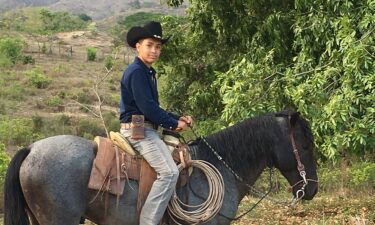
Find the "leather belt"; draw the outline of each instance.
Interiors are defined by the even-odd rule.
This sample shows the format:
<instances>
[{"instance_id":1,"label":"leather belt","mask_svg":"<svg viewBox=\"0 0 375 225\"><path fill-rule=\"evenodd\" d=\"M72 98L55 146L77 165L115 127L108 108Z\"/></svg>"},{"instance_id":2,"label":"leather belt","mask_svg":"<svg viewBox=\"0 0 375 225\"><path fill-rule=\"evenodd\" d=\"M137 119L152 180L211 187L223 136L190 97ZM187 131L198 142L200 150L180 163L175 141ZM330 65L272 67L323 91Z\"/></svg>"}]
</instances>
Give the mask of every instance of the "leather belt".
<instances>
[{"instance_id":1,"label":"leather belt","mask_svg":"<svg viewBox=\"0 0 375 225\"><path fill-rule=\"evenodd\" d=\"M157 130L158 129L158 125L151 123L146 121L145 123L144 121L144 126L145 128L149 128ZM129 129L131 128L131 124L130 122L128 123L121 123L121 128L124 129Z\"/></svg>"}]
</instances>

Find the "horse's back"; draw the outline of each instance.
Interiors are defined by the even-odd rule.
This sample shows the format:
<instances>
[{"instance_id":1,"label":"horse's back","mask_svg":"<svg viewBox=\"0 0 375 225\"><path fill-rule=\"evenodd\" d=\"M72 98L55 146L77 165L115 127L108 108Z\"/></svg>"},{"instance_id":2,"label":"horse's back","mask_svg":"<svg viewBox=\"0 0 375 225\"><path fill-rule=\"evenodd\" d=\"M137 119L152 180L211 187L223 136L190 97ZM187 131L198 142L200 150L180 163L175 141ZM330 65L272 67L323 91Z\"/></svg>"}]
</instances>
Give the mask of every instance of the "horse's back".
<instances>
[{"instance_id":1,"label":"horse's back","mask_svg":"<svg viewBox=\"0 0 375 225\"><path fill-rule=\"evenodd\" d=\"M29 154L22 164L20 171L20 180L25 198L31 210L39 220L45 221L51 221L52 218L48 218L48 215L53 215L59 219L65 220L67 214L73 217L74 221L78 219L84 210L86 206L87 185L89 178L94 157L94 143L79 137L67 135L61 135L40 140L31 145L31 150Z\"/></svg>"}]
</instances>

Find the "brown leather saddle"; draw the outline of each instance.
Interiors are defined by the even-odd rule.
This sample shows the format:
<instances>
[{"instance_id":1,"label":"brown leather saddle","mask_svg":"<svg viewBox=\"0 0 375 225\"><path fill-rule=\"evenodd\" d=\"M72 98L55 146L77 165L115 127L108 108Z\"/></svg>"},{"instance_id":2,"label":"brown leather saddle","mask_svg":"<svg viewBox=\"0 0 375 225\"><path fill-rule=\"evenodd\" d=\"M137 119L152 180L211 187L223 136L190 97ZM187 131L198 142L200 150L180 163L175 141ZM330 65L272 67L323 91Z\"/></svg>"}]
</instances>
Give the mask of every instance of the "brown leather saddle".
<instances>
[{"instance_id":1,"label":"brown leather saddle","mask_svg":"<svg viewBox=\"0 0 375 225\"><path fill-rule=\"evenodd\" d=\"M131 179L139 181L138 190L137 211L138 217L152 186L153 183L156 179L156 171L139 155L133 155L123 150L110 139L101 137L97 137L96 142L98 146L96 156L94 160L89 182L88 187L91 189L98 190L98 194L101 192L106 192L117 195L117 200L123 193L126 180ZM187 183L189 176L188 168L190 165L190 156L187 145L169 143L174 149L172 153L172 156L176 163L184 167L180 172L179 179L176 186L183 186Z\"/></svg>"}]
</instances>

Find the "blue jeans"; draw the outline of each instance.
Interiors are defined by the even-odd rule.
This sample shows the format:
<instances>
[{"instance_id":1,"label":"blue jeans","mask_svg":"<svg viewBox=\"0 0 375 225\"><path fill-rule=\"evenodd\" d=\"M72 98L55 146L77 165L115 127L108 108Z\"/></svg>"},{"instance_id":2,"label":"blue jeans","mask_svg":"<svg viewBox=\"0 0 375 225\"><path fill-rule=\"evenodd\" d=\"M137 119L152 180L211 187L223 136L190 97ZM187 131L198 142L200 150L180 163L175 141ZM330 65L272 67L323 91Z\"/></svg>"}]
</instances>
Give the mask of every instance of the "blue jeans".
<instances>
[{"instance_id":1,"label":"blue jeans","mask_svg":"<svg viewBox=\"0 0 375 225\"><path fill-rule=\"evenodd\" d=\"M131 139L131 129L121 129L120 131L122 135L124 135L133 146L155 170L157 174L157 178L153 185L141 211L140 218L140 225L157 225L160 221L165 211L175 188L179 173L178 169L165 143L160 138L156 130L149 128L145 128L145 138L138 140Z\"/></svg>"}]
</instances>

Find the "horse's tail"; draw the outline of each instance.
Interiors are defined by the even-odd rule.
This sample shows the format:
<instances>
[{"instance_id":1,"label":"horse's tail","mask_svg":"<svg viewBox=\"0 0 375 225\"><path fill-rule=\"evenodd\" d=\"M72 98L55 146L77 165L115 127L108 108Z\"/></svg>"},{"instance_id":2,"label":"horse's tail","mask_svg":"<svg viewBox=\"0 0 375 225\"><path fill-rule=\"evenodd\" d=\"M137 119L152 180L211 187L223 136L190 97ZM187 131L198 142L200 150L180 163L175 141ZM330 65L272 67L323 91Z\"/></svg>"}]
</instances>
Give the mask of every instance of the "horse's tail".
<instances>
[{"instance_id":1,"label":"horse's tail","mask_svg":"<svg viewBox=\"0 0 375 225\"><path fill-rule=\"evenodd\" d=\"M27 205L22 191L19 176L20 168L22 163L27 156L30 152L30 148L24 148L19 150L12 159L7 170L5 179L4 192L4 225L30 225L28 218L26 208L27 210Z\"/></svg>"}]
</instances>

